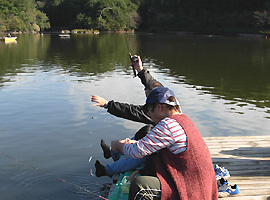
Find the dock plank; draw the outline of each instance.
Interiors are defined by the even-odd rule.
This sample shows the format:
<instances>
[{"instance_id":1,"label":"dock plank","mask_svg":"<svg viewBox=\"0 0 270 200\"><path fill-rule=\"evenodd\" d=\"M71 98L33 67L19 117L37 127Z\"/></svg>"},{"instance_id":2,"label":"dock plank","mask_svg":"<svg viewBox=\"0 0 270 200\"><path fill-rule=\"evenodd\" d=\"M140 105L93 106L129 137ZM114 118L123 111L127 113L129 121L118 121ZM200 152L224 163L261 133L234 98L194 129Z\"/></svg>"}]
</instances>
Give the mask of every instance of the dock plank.
<instances>
[{"instance_id":1,"label":"dock plank","mask_svg":"<svg viewBox=\"0 0 270 200\"><path fill-rule=\"evenodd\" d=\"M219 198L225 200L238 200L242 199L247 200L270 200L270 135L268 136L248 136L226 137L208 137L204 138L205 141L210 151L213 163L224 167L228 169L231 175L229 181L232 185L237 184L239 188L240 192L237 196L232 196L224 198Z\"/></svg>"}]
</instances>

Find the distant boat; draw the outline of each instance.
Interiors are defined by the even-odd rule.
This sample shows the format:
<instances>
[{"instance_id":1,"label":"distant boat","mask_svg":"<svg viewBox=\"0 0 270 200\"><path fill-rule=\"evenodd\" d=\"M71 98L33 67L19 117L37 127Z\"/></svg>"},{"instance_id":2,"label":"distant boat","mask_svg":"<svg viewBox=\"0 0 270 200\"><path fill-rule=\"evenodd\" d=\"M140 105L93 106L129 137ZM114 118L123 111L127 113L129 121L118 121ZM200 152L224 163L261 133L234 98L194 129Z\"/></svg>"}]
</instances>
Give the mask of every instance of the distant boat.
<instances>
[{"instance_id":1,"label":"distant boat","mask_svg":"<svg viewBox=\"0 0 270 200\"><path fill-rule=\"evenodd\" d=\"M17 37L1 37L0 40L4 41L6 43L14 43L18 41L16 41Z\"/></svg>"},{"instance_id":2,"label":"distant boat","mask_svg":"<svg viewBox=\"0 0 270 200\"><path fill-rule=\"evenodd\" d=\"M70 38L70 34L59 34L58 36L62 38Z\"/></svg>"}]
</instances>

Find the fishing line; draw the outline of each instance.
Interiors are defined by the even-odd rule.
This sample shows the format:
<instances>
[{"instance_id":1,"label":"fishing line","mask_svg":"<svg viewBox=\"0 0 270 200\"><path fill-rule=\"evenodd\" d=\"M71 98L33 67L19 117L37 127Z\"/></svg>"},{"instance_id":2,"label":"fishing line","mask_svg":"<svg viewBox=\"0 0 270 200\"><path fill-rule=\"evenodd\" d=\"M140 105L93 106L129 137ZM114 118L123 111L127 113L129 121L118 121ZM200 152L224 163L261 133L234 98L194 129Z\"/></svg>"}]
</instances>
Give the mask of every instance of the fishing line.
<instances>
[{"instance_id":1,"label":"fishing line","mask_svg":"<svg viewBox=\"0 0 270 200\"><path fill-rule=\"evenodd\" d=\"M131 62L136 62L137 61L138 63L138 59L135 58L135 57L131 55L131 54L128 43L127 38L125 33L124 35L125 41L129 54L129 55ZM136 71L133 64L132 65L132 66L134 77L136 77ZM135 61L134 59L133 61L134 57L135 59Z\"/></svg>"},{"instance_id":2,"label":"fishing line","mask_svg":"<svg viewBox=\"0 0 270 200\"><path fill-rule=\"evenodd\" d=\"M0 152L0 155L2 155L13 160L14 160L19 163L27 167L34 169L34 170L39 172L43 174L54 178L61 182L67 183L68 184L72 186L77 189L81 190L87 193L95 196L100 198L104 200L108 200L108 199L99 195L94 193L94 192L89 191L89 190L78 185L70 182L64 179L49 173L46 171L40 169L32 165L26 163L10 155Z\"/></svg>"},{"instance_id":3,"label":"fishing line","mask_svg":"<svg viewBox=\"0 0 270 200\"><path fill-rule=\"evenodd\" d=\"M125 41L127 48L128 52L130 52L130 51L127 39L126 34L124 34Z\"/></svg>"}]
</instances>

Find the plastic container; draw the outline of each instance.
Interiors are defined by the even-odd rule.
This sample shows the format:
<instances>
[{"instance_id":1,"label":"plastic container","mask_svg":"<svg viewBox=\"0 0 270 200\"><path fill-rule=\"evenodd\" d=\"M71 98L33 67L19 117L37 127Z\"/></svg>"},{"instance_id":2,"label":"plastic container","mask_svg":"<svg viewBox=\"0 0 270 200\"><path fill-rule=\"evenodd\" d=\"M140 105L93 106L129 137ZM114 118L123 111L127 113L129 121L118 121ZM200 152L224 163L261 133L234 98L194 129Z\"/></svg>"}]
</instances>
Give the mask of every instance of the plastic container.
<instances>
[{"instance_id":1,"label":"plastic container","mask_svg":"<svg viewBox=\"0 0 270 200\"><path fill-rule=\"evenodd\" d=\"M129 182L127 182L127 180L129 176L124 176L121 182L122 184L122 192L125 193L129 193L129 191L131 183Z\"/></svg>"}]
</instances>

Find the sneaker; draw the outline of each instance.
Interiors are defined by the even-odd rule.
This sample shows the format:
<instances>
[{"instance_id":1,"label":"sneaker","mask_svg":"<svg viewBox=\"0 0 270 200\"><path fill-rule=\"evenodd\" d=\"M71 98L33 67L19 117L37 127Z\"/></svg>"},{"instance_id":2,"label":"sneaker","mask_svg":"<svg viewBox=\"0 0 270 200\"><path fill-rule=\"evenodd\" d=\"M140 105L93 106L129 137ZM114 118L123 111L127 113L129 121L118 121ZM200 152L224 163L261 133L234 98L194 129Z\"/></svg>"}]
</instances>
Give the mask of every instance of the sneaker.
<instances>
[{"instance_id":1,"label":"sneaker","mask_svg":"<svg viewBox=\"0 0 270 200\"><path fill-rule=\"evenodd\" d=\"M229 171L223 167L217 166L219 165L214 165L215 174L216 176L216 180L218 180L222 178L227 179L230 177Z\"/></svg>"},{"instance_id":2,"label":"sneaker","mask_svg":"<svg viewBox=\"0 0 270 200\"><path fill-rule=\"evenodd\" d=\"M217 183L219 189L225 182L228 182L226 179L222 178L220 179L219 180L218 178Z\"/></svg>"},{"instance_id":3,"label":"sneaker","mask_svg":"<svg viewBox=\"0 0 270 200\"><path fill-rule=\"evenodd\" d=\"M230 196L239 194L239 190L237 185L236 184L234 185L230 185L229 182L225 182L223 185L218 188L218 197L221 198Z\"/></svg>"}]
</instances>

